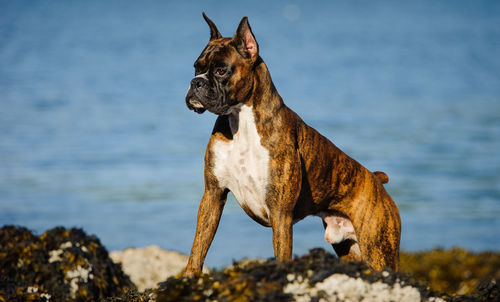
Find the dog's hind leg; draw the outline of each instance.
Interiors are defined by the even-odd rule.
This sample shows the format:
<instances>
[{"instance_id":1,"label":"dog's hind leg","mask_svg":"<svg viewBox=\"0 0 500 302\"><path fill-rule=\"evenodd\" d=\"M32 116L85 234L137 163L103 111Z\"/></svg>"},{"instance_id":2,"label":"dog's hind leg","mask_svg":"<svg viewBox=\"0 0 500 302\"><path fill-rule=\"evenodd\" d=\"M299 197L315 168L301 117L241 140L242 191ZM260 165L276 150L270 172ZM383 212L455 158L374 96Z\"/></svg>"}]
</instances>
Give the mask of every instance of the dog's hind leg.
<instances>
[{"instance_id":1,"label":"dog's hind leg","mask_svg":"<svg viewBox=\"0 0 500 302\"><path fill-rule=\"evenodd\" d=\"M355 241L351 239L347 239L339 243L333 244L332 245L333 248L340 259L347 261L362 261L360 249L359 244Z\"/></svg>"},{"instance_id":2,"label":"dog's hind leg","mask_svg":"<svg viewBox=\"0 0 500 302\"><path fill-rule=\"evenodd\" d=\"M348 261L360 261L362 260L360 248L357 239L352 223L350 219L341 215L334 213L321 212L317 214L323 219L323 224L325 231L324 239L331 244L340 259Z\"/></svg>"}]
</instances>

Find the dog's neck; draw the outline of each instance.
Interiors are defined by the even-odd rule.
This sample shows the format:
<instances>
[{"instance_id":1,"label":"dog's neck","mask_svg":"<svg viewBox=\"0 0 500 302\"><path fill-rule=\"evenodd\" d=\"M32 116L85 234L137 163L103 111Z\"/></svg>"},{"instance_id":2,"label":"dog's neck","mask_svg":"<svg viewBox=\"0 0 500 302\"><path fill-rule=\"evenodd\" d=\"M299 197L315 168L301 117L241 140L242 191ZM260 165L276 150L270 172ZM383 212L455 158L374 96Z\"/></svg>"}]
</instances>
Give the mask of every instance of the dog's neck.
<instances>
[{"instance_id":1,"label":"dog's neck","mask_svg":"<svg viewBox=\"0 0 500 302\"><path fill-rule=\"evenodd\" d=\"M258 64L255 68L253 83L253 90L251 102L252 102L254 106L264 106L268 112L274 112L283 106L283 100L279 95L275 87L268 69L267 66L259 56Z\"/></svg>"},{"instance_id":2,"label":"dog's neck","mask_svg":"<svg viewBox=\"0 0 500 302\"><path fill-rule=\"evenodd\" d=\"M271 76L267 67L263 60L259 57L254 74L252 91L251 96L245 103L241 103L232 107L230 113L227 115L231 132L233 135L237 133L240 127L240 123L246 121L246 117L241 120L242 108L245 114L252 113L252 122L256 125L258 129L279 129L280 127L275 125L271 127L270 123L275 124L281 121L278 114L281 109L285 107L284 103L281 97L278 93L272 81ZM252 109L249 111L246 109Z\"/></svg>"},{"instance_id":3,"label":"dog's neck","mask_svg":"<svg viewBox=\"0 0 500 302\"><path fill-rule=\"evenodd\" d=\"M281 121L278 117L281 109L285 107L284 103L281 97L275 87L268 69L265 63L259 57L260 63L255 68L253 83L254 86L250 102L254 109L255 121L259 128L270 128L271 124Z\"/></svg>"}]
</instances>

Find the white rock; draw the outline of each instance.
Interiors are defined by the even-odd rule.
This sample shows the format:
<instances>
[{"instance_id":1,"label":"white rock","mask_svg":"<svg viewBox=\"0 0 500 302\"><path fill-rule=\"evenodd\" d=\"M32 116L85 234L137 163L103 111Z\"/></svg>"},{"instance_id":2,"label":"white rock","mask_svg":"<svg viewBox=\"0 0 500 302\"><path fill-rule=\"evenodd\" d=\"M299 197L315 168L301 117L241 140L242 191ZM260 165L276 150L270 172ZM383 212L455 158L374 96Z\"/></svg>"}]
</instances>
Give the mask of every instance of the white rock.
<instances>
[{"instance_id":1,"label":"white rock","mask_svg":"<svg viewBox=\"0 0 500 302\"><path fill-rule=\"evenodd\" d=\"M285 293L293 294L295 301L308 301L313 297L319 296L317 294L323 293L326 299L322 299L322 301L334 302L339 301L353 302L384 301L390 301L421 302L421 297L419 292L416 288L409 286L402 287L397 283L393 286L380 282L370 283L359 278L354 278L341 274L334 274L321 282L316 283L314 287L309 287L307 279L302 282L298 280L288 285L283 289Z\"/></svg>"},{"instance_id":2,"label":"white rock","mask_svg":"<svg viewBox=\"0 0 500 302\"><path fill-rule=\"evenodd\" d=\"M50 251L49 252L49 263L58 262L56 261L60 261L63 259L60 256L62 255L64 251L62 250L52 250Z\"/></svg>"},{"instance_id":3,"label":"white rock","mask_svg":"<svg viewBox=\"0 0 500 302\"><path fill-rule=\"evenodd\" d=\"M65 279L70 285L70 296L74 299L78 290L79 286L78 285L79 282L88 282L89 279L93 279L93 275L90 273L91 269L90 267L86 268L85 268L81 266L77 266L74 270L70 271L67 271L65 275Z\"/></svg>"},{"instance_id":4,"label":"white rock","mask_svg":"<svg viewBox=\"0 0 500 302\"><path fill-rule=\"evenodd\" d=\"M110 253L110 258L116 263L121 263L124 271L131 279L138 288L139 292L149 288L153 288L157 287L157 283L165 281L168 277L176 275L182 271L186 266L188 259L186 255L173 251L164 250L156 246L150 246L143 248L128 248L123 251L114 251ZM205 268L203 272L209 272Z\"/></svg>"},{"instance_id":5,"label":"white rock","mask_svg":"<svg viewBox=\"0 0 500 302\"><path fill-rule=\"evenodd\" d=\"M61 244L59 248L61 249L65 249L73 247L72 246L72 242L68 241L66 242Z\"/></svg>"}]
</instances>

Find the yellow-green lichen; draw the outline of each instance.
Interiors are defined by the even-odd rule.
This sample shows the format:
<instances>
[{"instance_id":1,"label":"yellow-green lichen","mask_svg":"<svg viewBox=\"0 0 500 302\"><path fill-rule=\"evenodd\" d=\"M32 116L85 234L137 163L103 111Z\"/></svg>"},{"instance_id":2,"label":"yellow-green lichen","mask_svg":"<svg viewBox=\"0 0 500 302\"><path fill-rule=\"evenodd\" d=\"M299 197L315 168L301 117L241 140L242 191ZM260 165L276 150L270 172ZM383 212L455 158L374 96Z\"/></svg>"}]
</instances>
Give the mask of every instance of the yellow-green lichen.
<instances>
[{"instance_id":1,"label":"yellow-green lichen","mask_svg":"<svg viewBox=\"0 0 500 302\"><path fill-rule=\"evenodd\" d=\"M497 285L500 280L500 254L491 252L473 253L460 248L455 248L450 250L435 249L430 251L411 253L405 252L401 252L400 256L401 262L401 272L410 274L414 278L419 281L430 286L433 290L446 293L450 295L473 295L478 293L478 288L482 283L494 281Z\"/></svg>"}]
</instances>

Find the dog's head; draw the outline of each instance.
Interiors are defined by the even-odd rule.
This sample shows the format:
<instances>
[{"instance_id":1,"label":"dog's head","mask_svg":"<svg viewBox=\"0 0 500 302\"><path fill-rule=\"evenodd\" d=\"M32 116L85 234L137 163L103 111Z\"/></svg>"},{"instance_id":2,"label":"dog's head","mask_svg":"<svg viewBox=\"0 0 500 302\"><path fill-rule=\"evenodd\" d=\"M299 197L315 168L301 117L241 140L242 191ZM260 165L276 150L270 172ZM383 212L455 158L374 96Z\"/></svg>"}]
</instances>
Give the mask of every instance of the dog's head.
<instances>
[{"instance_id":1,"label":"dog's head","mask_svg":"<svg viewBox=\"0 0 500 302\"><path fill-rule=\"evenodd\" d=\"M232 109L246 102L252 93L254 68L259 58L258 49L258 44L251 30L247 17L242 19L235 34L232 38L223 38L214 23L203 13L203 17L210 27L211 34L209 42L194 64L195 76L192 80L186 96L186 103L189 109L201 114L206 110L218 115L225 115L230 113Z\"/></svg>"}]
</instances>

